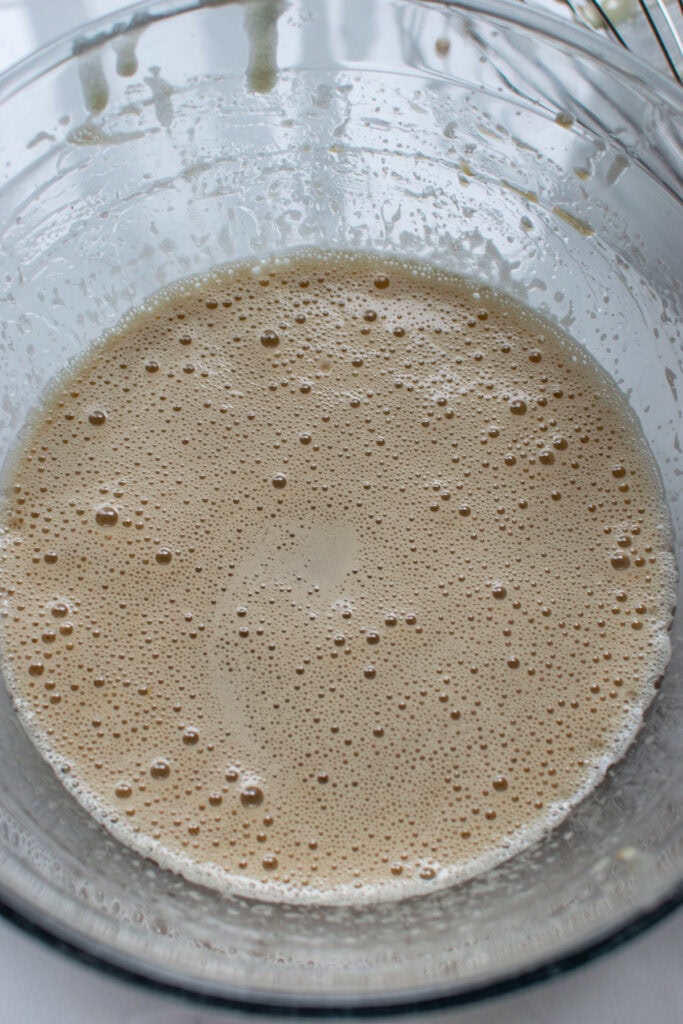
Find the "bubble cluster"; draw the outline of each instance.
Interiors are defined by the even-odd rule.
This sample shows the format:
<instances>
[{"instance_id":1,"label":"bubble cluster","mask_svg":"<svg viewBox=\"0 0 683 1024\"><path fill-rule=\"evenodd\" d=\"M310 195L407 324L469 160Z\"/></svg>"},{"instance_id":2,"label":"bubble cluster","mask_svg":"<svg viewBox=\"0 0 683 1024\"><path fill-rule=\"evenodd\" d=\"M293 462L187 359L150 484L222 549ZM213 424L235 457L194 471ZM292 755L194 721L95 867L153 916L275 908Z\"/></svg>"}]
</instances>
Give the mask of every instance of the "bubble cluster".
<instances>
[{"instance_id":1,"label":"bubble cluster","mask_svg":"<svg viewBox=\"0 0 683 1024\"><path fill-rule=\"evenodd\" d=\"M600 777L631 739L666 663L674 581L669 521L657 475L637 425L612 383L571 340L505 297L418 265L373 257L302 253L255 266L243 264L174 287L131 315L57 385L16 454L8 484L0 569L2 637L14 698L29 732L80 800L124 841L189 876L275 898L376 898L379 893L425 892L512 852L556 822Z\"/></svg>"}]
</instances>

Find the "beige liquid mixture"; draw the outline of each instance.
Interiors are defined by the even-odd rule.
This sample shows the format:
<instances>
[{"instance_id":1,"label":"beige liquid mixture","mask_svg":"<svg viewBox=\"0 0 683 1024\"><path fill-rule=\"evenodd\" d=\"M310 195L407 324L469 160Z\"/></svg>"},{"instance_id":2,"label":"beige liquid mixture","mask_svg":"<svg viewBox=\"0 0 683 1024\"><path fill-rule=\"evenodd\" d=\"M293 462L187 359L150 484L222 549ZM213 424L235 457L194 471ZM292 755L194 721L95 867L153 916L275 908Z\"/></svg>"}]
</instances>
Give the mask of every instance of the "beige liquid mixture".
<instances>
[{"instance_id":1,"label":"beige liquid mixture","mask_svg":"<svg viewBox=\"0 0 683 1024\"><path fill-rule=\"evenodd\" d=\"M31 736L86 807L128 844L189 877L271 898L366 899L430 889L485 867L538 837L591 788L630 742L668 659L674 574L669 521L656 471L636 423L613 385L579 346L516 304L464 281L410 263L317 253L232 268L175 287L129 317L59 382L26 433L9 472L0 557L4 656L16 705Z\"/></svg>"}]
</instances>

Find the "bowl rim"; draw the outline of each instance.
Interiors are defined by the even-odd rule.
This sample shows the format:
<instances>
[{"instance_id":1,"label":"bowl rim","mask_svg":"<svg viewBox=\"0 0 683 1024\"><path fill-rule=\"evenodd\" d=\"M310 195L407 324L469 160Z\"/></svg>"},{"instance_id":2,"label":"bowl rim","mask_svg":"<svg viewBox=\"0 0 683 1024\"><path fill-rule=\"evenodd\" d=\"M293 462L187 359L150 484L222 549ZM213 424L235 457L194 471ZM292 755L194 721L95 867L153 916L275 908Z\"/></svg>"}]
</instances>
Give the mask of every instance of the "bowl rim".
<instances>
[{"instance_id":1,"label":"bowl rim","mask_svg":"<svg viewBox=\"0 0 683 1024\"><path fill-rule=\"evenodd\" d=\"M510 995L523 989L564 976L587 964L595 962L645 933L683 906L683 880L654 907L643 911L635 911L626 922L579 947L521 971L512 971L488 982L475 981L454 991L447 986L432 994L422 994L416 990L374 996L349 994L327 997L271 992L266 1000L262 995L244 991L227 993L214 991L209 984L204 988L185 985L154 969L146 973L129 957L112 957L110 948L92 942L79 945L77 936L61 922L50 921L33 907L7 902L0 891L0 917L43 946L111 980L132 985L140 991L169 997L194 1007L217 1008L250 1016L280 1018L284 1016L308 1019L360 1019L400 1017L459 1008Z\"/></svg>"},{"instance_id":2,"label":"bowl rim","mask_svg":"<svg viewBox=\"0 0 683 1024\"><path fill-rule=\"evenodd\" d=\"M567 973L606 954L642 934L683 905L683 877L649 907L635 907L632 913L576 946L556 952L529 967L501 974L492 980L450 981L429 992L420 989L394 990L388 994L346 993L323 997L316 994L239 990L223 991L219 985L175 978L150 961L143 963L89 937L19 895L0 888L0 916L37 941L110 978L130 983L145 991L161 993L197 1005L268 1016L293 1015L310 1018L406 1016L415 1013L449 1009L498 997ZM683 89L640 57L594 32L541 8L515 0L401 0L414 6L469 12L554 43L590 59L617 77L629 79L679 109L683 119ZM140 0L85 22L48 42L0 73L0 104L9 103L14 96L61 65L132 30L189 13L218 6L243 4L246 0Z\"/></svg>"},{"instance_id":3,"label":"bowl rim","mask_svg":"<svg viewBox=\"0 0 683 1024\"><path fill-rule=\"evenodd\" d=\"M460 10L488 16L495 20L549 39L596 60L611 72L632 77L683 111L683 89L665 74L627 49L593 31L534 5L512 0L404 0L417 6ZM131 30L206 8L242 4L245 0L136 0L109 13L90 20L44 44L0 73L0 104L6 102L17 92L38 78L74 57L113 40Z\"/></svg>"}]
</instances>

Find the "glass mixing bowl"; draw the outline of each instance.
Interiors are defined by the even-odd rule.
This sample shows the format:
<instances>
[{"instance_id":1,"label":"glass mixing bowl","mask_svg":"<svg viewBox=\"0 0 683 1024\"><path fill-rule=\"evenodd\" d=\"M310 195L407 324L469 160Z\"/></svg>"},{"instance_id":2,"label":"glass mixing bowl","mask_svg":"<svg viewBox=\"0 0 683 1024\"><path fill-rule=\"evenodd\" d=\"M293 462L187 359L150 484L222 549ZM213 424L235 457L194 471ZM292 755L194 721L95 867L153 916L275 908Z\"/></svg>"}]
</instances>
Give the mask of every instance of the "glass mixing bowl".
<instances>
[{"instance_id":1,"label":"glass mixing bowl","mask_svg":"<svg viewBox=\"0 0 683 1024\"><path fill-rule=\"evenodd\" d=\"M0 321L0 450L10 449L47 382L127 310L166 282L232 259L305 245L403 254L480 278L541 310L582 342L622 386L658 459L678 537L682 518L683 309L682 92L635 59L560 20L514 3L479 0L451 4L411 0L260 0L238 3L153 0L97 22L26 60L0 80ZM446 1005L505 990L580 962L634 933L678 904L683 895L683 657L680 615L672 628L673 658L636 742L595 791L542 841L480 877L430 895L365 907L275 905L209 891L162 870L116 843L70 796L20 728L4 686L0 688L0 887L7 912L69 948L139 979L231 1005L309 1012L388 1012Z\"/></svg>"}]
</instances>

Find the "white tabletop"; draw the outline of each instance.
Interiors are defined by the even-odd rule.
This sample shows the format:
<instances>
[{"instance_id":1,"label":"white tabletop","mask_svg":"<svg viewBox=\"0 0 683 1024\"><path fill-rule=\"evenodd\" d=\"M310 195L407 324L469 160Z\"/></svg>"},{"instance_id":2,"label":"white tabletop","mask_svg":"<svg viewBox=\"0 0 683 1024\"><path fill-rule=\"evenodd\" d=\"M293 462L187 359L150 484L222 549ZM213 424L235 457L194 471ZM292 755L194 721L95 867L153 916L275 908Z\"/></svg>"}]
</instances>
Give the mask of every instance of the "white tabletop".
<instances>
[{"instance_id":1,"label":"white tabletop","mask_svg":"<svg viewBox=\"0 0 683 1024\"><path fill-rule=\"evenodd\" d=\"M558 979L487 1004L474 1006L448 1015L462 1024L639 1024L683 1024L683 915L680 911L644 935L603 958ZM0 919L0 1021L16 1024L175 1024L213 1024L226 1017L221 1011L197 1010L170 997L145 991L69 959ZM0 0L0 70L46 41L91 18L109 12L122 4L111 0Z\"/></svg>"}]
</instances>

